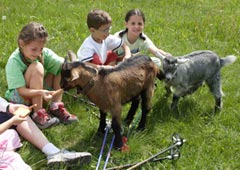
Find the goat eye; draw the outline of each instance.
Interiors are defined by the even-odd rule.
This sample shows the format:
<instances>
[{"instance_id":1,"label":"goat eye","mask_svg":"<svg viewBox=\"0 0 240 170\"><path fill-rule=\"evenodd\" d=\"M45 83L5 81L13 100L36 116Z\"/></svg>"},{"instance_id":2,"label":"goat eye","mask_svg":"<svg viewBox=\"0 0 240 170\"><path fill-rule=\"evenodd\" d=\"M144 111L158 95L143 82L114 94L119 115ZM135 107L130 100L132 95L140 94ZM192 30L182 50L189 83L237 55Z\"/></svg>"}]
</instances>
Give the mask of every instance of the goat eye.
<instances>
[{"instance_id":1,"label":"goat eye","mask_svg":"<svg viewBox=\"0 0 240 170\"><path fill-rule=\"evenodd\" d=\"M168 64L171 64L170 60L166 60L164 61Z\"/></svg>"}]
</instances>

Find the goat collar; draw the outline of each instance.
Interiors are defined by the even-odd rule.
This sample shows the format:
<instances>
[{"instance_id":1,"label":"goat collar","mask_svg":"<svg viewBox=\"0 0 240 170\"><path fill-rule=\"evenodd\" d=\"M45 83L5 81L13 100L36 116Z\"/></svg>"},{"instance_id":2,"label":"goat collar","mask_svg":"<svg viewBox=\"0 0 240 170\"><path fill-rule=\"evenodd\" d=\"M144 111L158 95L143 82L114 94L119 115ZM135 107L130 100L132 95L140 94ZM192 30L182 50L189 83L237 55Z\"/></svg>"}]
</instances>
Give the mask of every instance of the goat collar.
<instances>
[{"instance_id":1,"label":"goat collar","mask_svg":"<svg viewBox=\"0 0 240 170\"><path fill-rule=\"evenodd\" d=\"M77 93L79 94L80 93L84 95L86 95L90 89L94 86L94 81L92 78L86 85L82 87L78 86L77 89Z\"/></svg>"}]
</instances>

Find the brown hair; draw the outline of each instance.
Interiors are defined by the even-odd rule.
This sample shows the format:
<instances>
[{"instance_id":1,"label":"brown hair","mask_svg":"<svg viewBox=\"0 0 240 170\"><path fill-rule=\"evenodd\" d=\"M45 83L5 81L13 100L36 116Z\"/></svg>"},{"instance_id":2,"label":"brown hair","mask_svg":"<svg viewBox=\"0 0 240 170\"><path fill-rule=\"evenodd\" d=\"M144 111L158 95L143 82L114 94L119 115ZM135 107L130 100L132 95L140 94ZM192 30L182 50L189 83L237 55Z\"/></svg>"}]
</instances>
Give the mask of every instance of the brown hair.
<instances>
[{"instance_id":1,"label":"brown hair","mask_svg":"<svg viewBox=\"0 0 240 170\"><path fill-rule=\"evenodd\" d=\"M105 11L99 9L95 9L91 11L90 11L87 17L87 22L88 28L93 28L97 29L99 28L103 25L108 24L112 22L111 16Z\"/></svg>"},{"instance_id":2,"label":"brown hair","mask_svg":"<svg viewBox=\"0 0 240 170\"><path fill-rule=\"evenodd\" d=\"M128 22L131 16L136 16L134 15L141 16L142 17L144 24L145 22L145 17L143 12L139 9L133 9L129 11L128 11L125 17L125 22Z\"/></svg>"},{"instance_id":3,"label":"brown hair","mask_svg":"<svg viewBox=\"0 0 240 170\"><path fill-rule=\"evenodd\" d=\"M126 16L125 17L125 22L128 22L131 16L136 16L134 15L140 16L142 17L144 24L145 22L145 18L144 14L141 10L137 8L138 9L133 9L127 12ZM127 33L128 29L126 27L126 29L120 32L119 35L121 37L123 37L124 34ZM142 34L142 32L139 36L140 38L144 40L146 39Z\"/></svg>"},{"instance_id":4,"label":"brown hair","mask_svg":"<svg viewBox=\"0 0 240 170\"><path fill-rule=\"evenodd\" d=\"M33 41L38 40L42 40L46 42L47 40L48 35L47 31L42 24L35 22L30 22L30 23L23 27L18 36L18 47L19 45L20 53L22 54L21 49L20 44L20 40L21 40L25 43L23 44L28 44L32 42ZM38 58L39 60L42 64L44 63L44 59L42 55L41 54ZM23 55L20 55L23 57L21 57L23 61L26 65L30 65L29 64L23 56Z\"/></svg>"},{"instance_id":5,"label":"brown hair","mask_svg":"<svg viewBox=\"0 0 240 170\"><path fill-rule=\"evenodd\" d=\"M47 31L42 24L35 22L30 22L29 24L23 27L18 36L18 44L20 48L19 41L21 40L26 44L28 44L33 41L40 39L44 39L42 40L47 41L48 34Z\"/></svg>"}]
</instances>

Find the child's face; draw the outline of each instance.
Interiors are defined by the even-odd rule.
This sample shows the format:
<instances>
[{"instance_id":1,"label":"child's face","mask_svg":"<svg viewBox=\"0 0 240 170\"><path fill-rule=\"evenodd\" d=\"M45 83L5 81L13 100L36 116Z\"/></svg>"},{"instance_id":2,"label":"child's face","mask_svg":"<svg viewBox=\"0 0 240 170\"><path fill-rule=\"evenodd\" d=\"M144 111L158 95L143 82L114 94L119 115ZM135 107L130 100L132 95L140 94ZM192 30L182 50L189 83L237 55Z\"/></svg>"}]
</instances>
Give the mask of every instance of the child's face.
<instances>
[{"instance_id":1,"label":"child's face","mask_svg":"<svg viewBox=\"0 0 240 170\"><path fill-rule=\"evenodd\" d=\"M97 29L93 28L90 29L90 30L92 34L93 39L97 42L100 43L108 37L111 29L111 23L103 25L101 27Z\"/></svg>"},{"instance_id":2,"label":"child's face","mask_svg":"<svg viewBox=\"0 0 240 170\"><path fill-rule=\"evenodd\" d=\"M36 60L42 53L42 51L45 45L46 41L44 40L37 40L33 41L28 44L26 44L22 41L20 39L20 47L25 58L32 60Z\"/></svg>"},{"instance_id":3,"label":"child's face","mask_svg":"<svg viewBox=\"0 0 240 170\"><path fill-rule=\"evenodd\" d=\"M132 15L126 23L126 27L128 28L128 34L132 35L133 36L139 36L141 32L142 34L144 27L144 22L142 17L137 15L134 15L133 17Z\"/></svg>"}]
</instances>

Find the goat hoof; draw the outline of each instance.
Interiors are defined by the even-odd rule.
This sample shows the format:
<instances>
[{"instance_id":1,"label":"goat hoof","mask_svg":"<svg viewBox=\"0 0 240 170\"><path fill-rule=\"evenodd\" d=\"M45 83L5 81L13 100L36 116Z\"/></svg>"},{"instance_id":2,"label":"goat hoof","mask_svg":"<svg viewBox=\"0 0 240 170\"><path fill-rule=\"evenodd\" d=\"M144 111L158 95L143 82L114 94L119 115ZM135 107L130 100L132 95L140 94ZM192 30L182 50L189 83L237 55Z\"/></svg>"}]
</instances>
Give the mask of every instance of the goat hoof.
<instances>
[{"instance_id":1,"label":"goat hoof","mask_svg":"<svg viewBox=\"0 0 240 170\"><path fill-rule=\"evenodd\" d=\"M122 136L122 140L119 142L114 142L114 148L119 151L124 152L129 150L129 148L127 144L128 139L126 138L128 137Z\"/></svg>"},{"instance_id":2,"label":"goat hoof","mask_svg":"<svg viewBox=\"0 0 240 170\"><path fill-rule=\"evenodd\" d=\"M126 144L122 145L124 146L118 147L114 147L114 149L116 149L118 151L125 152L129 152L130 150L128 145Z\"/></svg>"},{"instance_id":3,"label":"goat hoof","mask_svg":"<svg viewBox=\"0 0 240 170\"><path fill-rule=\"evenodd\" d=\"M115 144L114 144L113 148L118 151L121 151L121 149L123 145Z\"/></svg>"},{"instance_id":4,"label":"goat hoof","mask_svg":"<svg viewBox=\"0 0 240 170\"><path fill-rule=\"evenodd\" d=\"M214 113L219 113L220 112L222 108L218 106L215 106Z\"/></svg>"}]
</instances>

